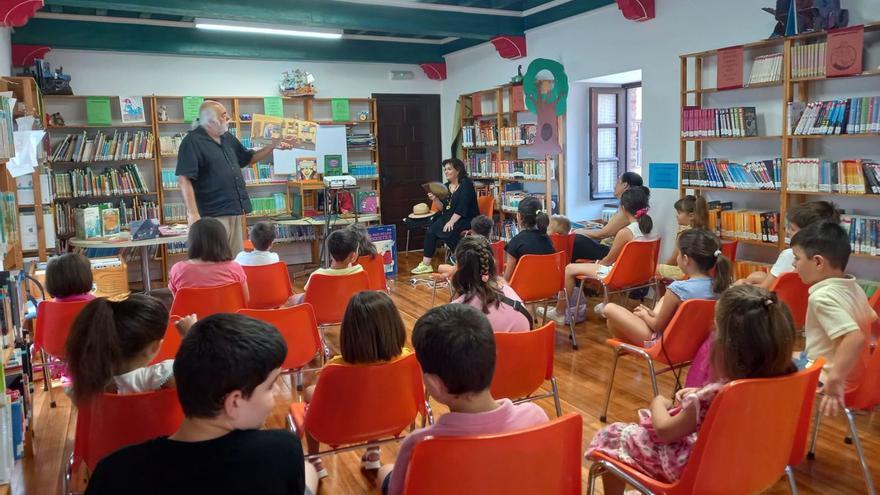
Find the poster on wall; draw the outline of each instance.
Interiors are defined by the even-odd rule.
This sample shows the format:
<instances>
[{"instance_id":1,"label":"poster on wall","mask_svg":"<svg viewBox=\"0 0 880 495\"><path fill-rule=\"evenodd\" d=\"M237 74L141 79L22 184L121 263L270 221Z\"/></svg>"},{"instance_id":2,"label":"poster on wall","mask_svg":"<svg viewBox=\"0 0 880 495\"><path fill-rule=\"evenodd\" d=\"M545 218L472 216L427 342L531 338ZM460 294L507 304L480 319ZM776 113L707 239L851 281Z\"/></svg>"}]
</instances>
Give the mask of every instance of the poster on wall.
<instances>
[{"instance_id":1,"label":"poster on wall","mask_svg":"<svg viewBox=\"0 0 880 495\"><path fill-rule=\"evenodd\" d=\"M396 225L379 225L367 227L367 230L371 240L377 251L378 255L382 257L386 276L393 276L397 274L398 264L398 254L396 232Z\"/></svg>"}]
</instances>

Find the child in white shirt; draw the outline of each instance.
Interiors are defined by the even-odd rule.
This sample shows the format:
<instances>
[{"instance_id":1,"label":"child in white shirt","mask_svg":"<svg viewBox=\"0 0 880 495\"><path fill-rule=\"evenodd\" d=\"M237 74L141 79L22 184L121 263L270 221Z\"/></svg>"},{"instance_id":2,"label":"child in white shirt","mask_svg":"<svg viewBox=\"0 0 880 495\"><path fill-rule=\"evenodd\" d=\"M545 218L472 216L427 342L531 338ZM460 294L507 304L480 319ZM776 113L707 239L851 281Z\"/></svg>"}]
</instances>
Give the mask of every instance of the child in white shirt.
<instances>
[{"instance_id":1,"label":"child in white shirt","mask_svg":"<svg viewBox=\"0 0 880 495\"><path fill-rule=\"evenodd\" d=\"M242 251L236 256L234 261L243 266L261 266L279 262L279 257L277 253L269 251L275 239L275 231L274 227L271 223L263 221L255 224L250 231L249 238L254 248L254 251Z\"/></svg>"}]
</instances>

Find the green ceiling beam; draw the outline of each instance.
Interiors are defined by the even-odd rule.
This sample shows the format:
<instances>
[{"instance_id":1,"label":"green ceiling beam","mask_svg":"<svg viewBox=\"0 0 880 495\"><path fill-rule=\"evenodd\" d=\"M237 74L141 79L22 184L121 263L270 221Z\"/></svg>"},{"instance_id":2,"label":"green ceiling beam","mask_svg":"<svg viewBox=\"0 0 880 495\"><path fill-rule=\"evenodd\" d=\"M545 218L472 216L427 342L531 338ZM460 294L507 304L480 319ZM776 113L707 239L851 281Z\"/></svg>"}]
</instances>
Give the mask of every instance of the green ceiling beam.
<instances>
[{"instance_id":1,"label":"green ceiling beam","mask_svg":"<svg viewBox=\"0 0 880 495\"><path fill-rule=\"evenodd\" d=\"M576 15L592 10L616 3L616 0L573 0L571 1L526 17L525 22L524 29L531 29Z\"/></svg>"},{"instance_id":2,"label":"green ceiling beam","mask_svg":"<svg viewBox=\"0 0 880 495\"><path fill-rule=\"evenodd\" d=\"M523 30L523 18L513 17L424 10L340 2L328 0L81 0L45 0L48 7L58 6L128 11L253 22L344 29L349 29L481 39L487 40L498 34L521 34Z\"/></svg>"},{"instance_id":3,"label":"green ceiling beam","mask_svg":"<svg viewBox=\"0 0 880 495\"><path fill-rule=\"evenodd\" d=\"M179 55L284 60L354 61L371 62L404 63L442 62L443 45L434 45L355 40L327 40L232 33L223 33L184 28L65 21L35 18L30 20L26 26L16 29L12 37L13 43L49 45L53 48L154 53Z\"/></svg>"}]
</instances>

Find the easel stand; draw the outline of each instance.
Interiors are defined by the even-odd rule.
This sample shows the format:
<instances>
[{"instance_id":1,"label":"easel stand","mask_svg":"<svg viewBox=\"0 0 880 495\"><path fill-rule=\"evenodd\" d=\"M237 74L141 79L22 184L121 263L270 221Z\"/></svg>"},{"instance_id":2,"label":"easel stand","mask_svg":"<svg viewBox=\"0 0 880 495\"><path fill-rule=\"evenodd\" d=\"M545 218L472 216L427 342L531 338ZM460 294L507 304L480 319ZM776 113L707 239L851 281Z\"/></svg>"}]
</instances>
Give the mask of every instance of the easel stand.
<instances>
[{"instance_id":1,"label":"easel stand","mask_svg":"<svg viewBox=\"0 0 880 495\"><path fill-rule=\"evenodd\" d=\"M324 195L324 201L325 221L321 243L321 255L320 257L322 266L326 268L330 267L331 261L329 251L326 246L326 238L330 235L331 217L339 214L331 214L331 208L330 191L337 191L337 195L335 199L336 212L338 209L338 191L357 191L358 186L354 186L332 187L325 184L323 189ZM353 204L354 220L355 225L359 222L357 205Z\"/></svg>"}]
</instances>

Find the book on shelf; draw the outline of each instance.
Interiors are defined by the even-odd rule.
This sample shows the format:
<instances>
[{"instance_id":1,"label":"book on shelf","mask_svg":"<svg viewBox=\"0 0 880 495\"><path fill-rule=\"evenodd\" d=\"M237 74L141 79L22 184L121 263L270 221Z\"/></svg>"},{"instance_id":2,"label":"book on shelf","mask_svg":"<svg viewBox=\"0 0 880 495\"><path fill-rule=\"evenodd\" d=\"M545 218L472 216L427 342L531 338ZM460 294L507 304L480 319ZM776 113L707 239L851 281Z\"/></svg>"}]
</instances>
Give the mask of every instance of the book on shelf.
<instances>
[{"instance_id":1,"label":"book on shelf","mask_svg":"<svg viewBox=\"0 0 880 495\"><path fill-rule=\"evenodd\" d=\"M20 238L16 201L14 192L0 192L0 243L8 245L12 245L18 242Z\"/></svg>"},{"instance_id":2,"label":"book on shelf","mask_svg":"<svg viewBox=\"0 0 880 495\"><path fill-rule=\"evenodd\" d=\"M116 204L110 202L73 206L66 204L56 205L55 220L59 236L74 235L78 238L85 239L91 239L111 236L117 234L122 230L128 230L132 221L148 219L158 219L159 208L155 201L140 201L135 198L129 201L121 200Z\"/></svg>"},{"instance_id":3,"label":"book on shelf","mask_svg":"<svg viewBox=\"0 0 880 495\"><path fill-rule=\"evenodd\" d=\"M378 178L378 165L374 162L349 162L348 167L348 174L358 178Z\"/></svg>"},{"instance_id":4,"label":"book on shelf","mask_svg":"<svg viewBox=\"0 0 880 495\"><path fill-rule=\"evenodd\" d=\"M96 196L113 196L123 194L149 194L149 190L137 164L125 164L118 168L107 168L100 172L95 172L90 166L83 169L74 169L64 173L52 172L55 197L60 199Z\"/></svg>"},{"instance_id":5,"label":"book on shelf","mask_svg":"<svg viewBox=\"0 0 880 495\"><path fill-rule=\"evenodd\" d=\"M762 211L739 209L733 209L732 202L720 202L714 201L709 203L709 229L718 233L722 238L775 243L779 241L780 224L778 211Z\"/></svg>"},{"instance_id":6,"label":"book on shelf","mask_svg":"<svg viewBox=\"0 0 880 495\"><path fill-rule=\"evenodd\" d=\"M681 136L685 138L718 137L753 137L758 136L757 116L755 107L705 108L687 106L682 109Z\"/></svg>"},{"instance_id":7,"label":"book on shelf","mask_svg":"<svg viewBox=\"0 0 880 495\"><path fill-rule=\"evenodd\" d=\"M880 133L880 97L876 96L869 97L857 97L823 101L815 101L808 103L802 111L791 103L789 105L789 113L799 114L797 121L790 129L791 135L828 135Z\"/></svg>"},{"instance_id":8,"label":"book on shelf","mask_svg":"<svg viewBox=\"0 0 880 495\"><path fill-rule=\"evenodd\" d=\"M285 225L273 224L275 232L275 243L311 241L316 239L315 228L311 226L305 226ZM248 234L253 228L253 224L248 227Z\"/></svg>"},{"instance_id":9,"label":"book on shelf","mask_svg":"<svg viewBox=\"0 0 880 495\"><path fill-rule=\"evenodd\" d=\"M185 222L187 221L185 203L173 203L165 202L163 205L163 218L166 223Z\"/></svg>"},{"instance_id":10,"label":"book on shelf","mask_svg":"<svg viewBox=\"0 0 880 495\"><path fill-rule=\"evenodd\" d=\"M511 213L516 211L521 201L528 197L533 197L542 202L544 210L550 210L551 214L557 213L558 198L554 194L550 199L551 203L549 207L547 205L546 193L536 193L519 190L512 190L510 191L505 191L501 193L501 209Z\"/></svg>"},{"instance_id":11,"label":"book on shelf","mask_svg":"<svg viewBox=\"0 0 880 495\"><path fill-rule=\"evenodd\" d=\"M154 139L152 131L125 131L115 130L111 136L103 131L98 131L93 138L89 138L88 131L84 131L80 134L69 134L62 139L53 152L50 161L69 162L84 162L141 159L152 159Z\"/></svg>"},{"instance_id":12,"label":"book on shelf","mask_svg":"<svg viewBox=\"0 0 880 495\"><path fill-rule=\"evenodd\" d=\"M523 124L498 128L496 124L490 121L482 121L478 125L462 126L462 147L466 148L473 147L478 147L495 146L499 144L502 146L518 146L529 145L534 143L537 131L537 124Z\"/></svg>"},{"instance_id":13,"label":"book on shelf","mask_svg":"<svg viewBox=\"0 0 880 495\"><path fill-rule=\"evenodd\" d=\"M377 192L372 190L367 191L357 191L356 198L358 212L364 214L373 214L378 213L379 205L379 198Z\"/></svg>"},{"instance_id":14,"label":"book on shelf","mask_svg":"<svg viewBox=\"0 0 880 495\"><path fill-rule=\"evenodd\" d=\"M841 225L849 233L852 253L865 254L875 256L880 256L880 216L849 215L841 215Z\"/></svg>"},{"instance_id":15,"label":"book on shelf","mask_svg":"<svg viewBox=\"0 0 880 495\"><path fill-rule=\"evenodd\" d=\"M869 194L880 194L880 164L872 160L860 159L841 160L836 162L817 158L790 158L788 162L787 189L793 192L824 192L842 194L862 195Z\"/></svg>"},{"instance_id":16,"label":"book on shelf","mask_svg":"<svg viewBox=\"0 0 880 495\"><path fill-rule=\"evenodd\" d=\"M160 155L164 157L171 156L177 156L181 142L186 135L185 133L176 133L176 134L159 137L159 141Z\"/></svg>"},{"instance_id":17,"label":"book on shelf","mask_svg":"<svg viewBox=\"0 0 880 495\"><path fill-rule=\"evenodd\" d=\"M735 189L746 189L779 190L781 186L781 158L742 163L729 162L725 159L711 158L705 158L701 160L686 162L682 164L681 179L682 186Z\"/></svg>"},{"instance_id":18,"label":"book on shelf","mask_svg":"<svg viewBox=\"0 0 880 495\"><path fill-rule=\"evenodd\" d=\"M791 52L791 77L795 79L815 77L824 77L826 69L826 55L827 41L823 40L809 43L793 44Z\"/></svg>"},{"instance_id":19,"label":"book on shelf","mask_svg":"<svg viewBox=\"0 0 880 495\"><path fill-rule=\"evenodd\" d=\"M163 189L175 189L179 188L178 176L175 169L165 169L163 168L161 172L162 181L162 185Z\"/></svg>"},{"instance_id":20,"label":"book on shelf","mask_svg":"<svg viewBox=\"0 0 880 495\"><path fill-rule=\"evenodd\" d=\"M742 279L747 277L752 273L758 271L768 273L772 265L768 263L764 263L747 260L737 260L734 269L735 279Z\"/></svg>"},{"instance_id":21,"label":"book on shelf","mask_svg":"<svg viewBox=\"0 0 880 495\"><path fill-rule=\"evenodd\" d=\"M465 165L469 175L475 178L500 178L519 179L542 180L546 178L546 160L526 159L503 160L499 159L497 153L480 153L468 156ZM551 179L555 179L555 161L551 159L551 168L550 173Z\"/></svg>"},{"instance_id":22,"label":"book on shelf","mask_svg":"<svg viewBox=\"0 0 880 495\"><path fill-rule=\"evenodd\" d=\"M782 78L783 57L783 53L775 53L757 57L753 62L748 83L748 85L780 82Z\"/></svg>"},{"instance_id":23,"label":"book on shelf","mask_svg":"<svg viewBox=\"0 0 880 495\"><path fill-rule=\"evenodd\" d=\"M287 212L287 199L286 194L280 193L276 193L269 197L264 197L250 198L252 208L252 212L248 216L269 216L283 214Z\"/></svg>"},{"instance_id":24,"label":"book on shelf","mask_svg":"<svg viewBox=\"0 0 880 495\"><path fill-rule=\"evenodd\" d=\"M349 150L373 150L375 147L375 138L371 132L357 131L353 128L349 128L346 132L346 137L347 145Z\"/></svg>"},{"instance_id":25,"label":"book on shelf","mask_svg":"<svg viewBox=\"0 0 880 495\"><path fill-rule=\"evenodd\" d=\"M251 184L280 183L286 183L287 179L287 176L276 176L274 172L274 166L269 163L254 163L241 169L242 176L246 183Z\"/></svg>"},{"instance_id":26,"label":"book on shelf","mask_svg":"<svg viewBox=\"0 0 880 495\"><path fill-rule=\"evenodd\" d=\"M0 158L10 158L15 156L15 150L13 134L13 113L12 102L10 98L5 96L0 96Z\"/></svg>"}]
</instances>

